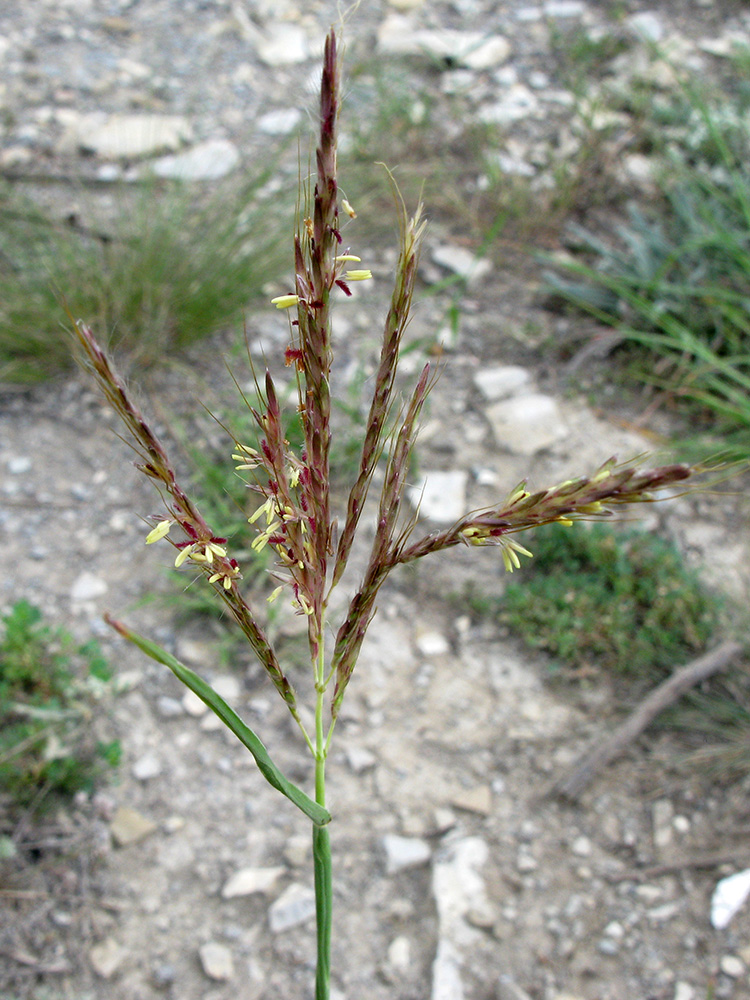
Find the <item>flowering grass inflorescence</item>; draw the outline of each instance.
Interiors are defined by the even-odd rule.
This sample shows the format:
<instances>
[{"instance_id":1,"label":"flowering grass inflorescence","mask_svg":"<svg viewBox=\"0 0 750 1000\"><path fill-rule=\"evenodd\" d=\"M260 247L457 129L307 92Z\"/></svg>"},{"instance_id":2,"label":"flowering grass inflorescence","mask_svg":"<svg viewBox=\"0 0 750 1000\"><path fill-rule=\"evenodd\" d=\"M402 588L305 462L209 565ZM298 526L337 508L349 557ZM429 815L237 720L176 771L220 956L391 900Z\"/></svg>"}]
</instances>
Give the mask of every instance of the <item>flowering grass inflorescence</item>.
<instances>
[{"instance_id":1,"label":"flowering grass inflorescence","mask_svg":"<svg viewBox=\"0 0 750 1000\"><path fill-rule=\"evenodd\" d=\"M315 763L315 803L282 777L258 740L208 685L162 649L116 622L115 627L193 688L253 753L264 775L312 819L318 927L317 1000L329 997L331 912L331 868L325 800L325 765L337 717L383 583L394 567L459 544L498 547L507 570L520 568L520 556L532 555L514 536L541 524L607 516L611 506L653 500L654 494L690 477L691 469L677 464L646 471L610 460L594 473L531 493L523 482L495 507L468 513L451 527L413 540L419 515L401 510L420 414L436 376L430 365L425 365L409 398L399 404L395 399L395 381L402 337L409 319L424 227L420 205L410 218L396 189L400 228L400 250L355 482L351 487L341 525L332 515L329 461L331 434L331 310L336 289L350 296L350 283L372 278L370 269L349 267L362 261L342 246L339 205L349 220L357 215L338 191L336 137L340 87L336 39L332 31L326 40L321 88L320 127L314 183L294 238L294 289L271 300L277 308L290 310L291 340L284 357L296 376L304 445L297 453L285 438L274 380L267 371L258 406L248 405L258 427L258 442L234 441L233 460L259 502L247 523L254 534L252 550L270 547L276 555L275 587L269 600L288 592L296 612L305 617L315 690L315 729L309 733L298 711L297 697L242 585L241 567L232 556L230 542L214 533L178 482L166 454L88 328L80 322L75 327L80 344L108 400L124 420L141 458L138 467L162 492L167 514L155 517L147 543L167 539L178 551L175 563L199 570L236 620L303 733ZM352 595L329 657L325 648L326 617L331 593L344 574L377 464L386 455L372 547L361 584Z\"/></svg>"}]
</instances>

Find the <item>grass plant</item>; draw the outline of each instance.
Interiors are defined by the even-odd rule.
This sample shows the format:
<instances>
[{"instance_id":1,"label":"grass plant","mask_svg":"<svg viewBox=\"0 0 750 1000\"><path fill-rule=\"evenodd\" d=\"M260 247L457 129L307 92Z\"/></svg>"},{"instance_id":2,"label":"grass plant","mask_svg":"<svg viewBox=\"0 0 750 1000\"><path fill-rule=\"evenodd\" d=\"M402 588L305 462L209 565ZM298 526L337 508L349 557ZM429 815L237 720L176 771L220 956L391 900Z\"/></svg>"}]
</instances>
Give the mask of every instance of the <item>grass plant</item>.
<instances>
[{"instance_id":1,"label":"grass plant","mask_svg":"<svg viewBox=\"0 0 750 1000\"><path fill-rule=\"evenodd\" d=\"M638 376L662 389L666 399L688 402L704 419L706 428L725 434L728 444L744 457L750 452L750 177L746 160L750 146L743 100L732 93L706 96L694 81L685 83L670 100L648 105L651 117L640 123L643 144L663 167L657 174L660 197L649 207L630 206L627 219L614 227L615 237L598 235L580 226L570 226L567 240L579 256L559 265L548 277L550 286L568 302L615 330L622 342L636 349Z\"/></svg>"},{"instance_id":2,"label":"grass plant","mask_svg":"<svg viewBox=\"0 0 750 1000\"><path fill-rule=\"evenodd\" d=\"M341 72L333 30L325 43L320 101L320 128L312 178L303 184L293 247L293 276L285 293L272 301L277 308L290 310L289 343L284 356L296 379L303 442L297 447L286 437L277 390L270 372L258 380L261 402L246 400L261 440L233 439L233 456L257 507L247 519L252 552L270 550L274 559L275 588L268 600L288 600L306 626L311 681L311 711L305 711L288 669L266 633L245 585L243 561L234 554L245 547L244 537L226 538L211 524L179 480L165 450L87 325L77 321L75 331L83 359L122 421L140 457L138 468L159 490L164 505L145 541L172 545L176 565L201 576L244 635L299 729L301 748L310 754L310 794L290 782L274 763L259 738L198 674L186 667L160 646L109 615L106 620L124 637L171 670L210 707L248 750L265 779L303 812L311 824L317 924L316 1000L329 1000L332 911L331 819L326 800L326 765L342 704L382 586L393 569L454 546L495 546L507 571L518 569L528 552L517 536L528 528L555 522L571 526L576 520L606 517L612 508L654 500L663 491L685 485L695 470L680 464L648 469L608 460L592 473L532 492L523 481L491 507L469 512L443 531L425 531L403 503L409 464L421 413L437 372L427 363L409 394L399 401L395 389L400 347L410 316L424 223L420 204L410 215L394 186L399 224L399 253L370 405L361 440L357 472L338 511L331 478L332 355L331 313L338 300L349 296L351 282L372 279L369 269L347 247L353 208L339 190L336 151ZM343 580L381 456L385 466L374 507L375 529L362 578L338 622L329 622L331 593ZM333 625L332 649L326 642Z\"/></svg>"},{"instance_id":3,"label":"grass plant","mask_svg":"<svg viewBox=\"0 0 750 1000\"><path fill-rule=\"evenodd\" d=\"M64 289L70 310L89 317L141 366L157 362L194 341L236 323L249 303L259 296L263 283L279 275L282 257L277 225L258 225L260 212L266 220L281 208L258 198L268 177L264 173L239 186L226 184L202 198L185 185L150 182L117 190L106 213L102 205L92 207L94 222L57 221L9 184L0 188L0 383L35 383L54 375L70 363L70 352L57 320L60 290Z\"/></svg>"}]
</instances>

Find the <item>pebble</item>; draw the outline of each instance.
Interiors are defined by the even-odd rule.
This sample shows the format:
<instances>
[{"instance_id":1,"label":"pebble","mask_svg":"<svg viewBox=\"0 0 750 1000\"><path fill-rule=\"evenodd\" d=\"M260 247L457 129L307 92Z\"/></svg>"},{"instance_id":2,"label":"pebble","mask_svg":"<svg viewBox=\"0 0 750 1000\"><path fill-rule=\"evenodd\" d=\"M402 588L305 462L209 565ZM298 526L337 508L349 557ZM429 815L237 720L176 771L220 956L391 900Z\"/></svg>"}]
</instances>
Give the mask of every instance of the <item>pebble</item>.
<instances>
[{"instance_id":1,"label":"pebble","mask_svg":"<svg viewBox=\"0 0 750 1000\"><path fill-rule=\"evenodd\" d=\"M440 266L464 279L469 287L475 287L489 274L493 267L492 262L486 258L478 258L469 250L463 247L449 244L433 247L431 254L432 260Z\"/></svg>"},{"instance_id":2,"label":"pebble","mask_svg":"<svg viewBox=\"0 0 750 1000\"><path fill-rule=\"evenodd\" d=\"M447 654L450 650L450 646L447 639L442 633L435 631L425 631L423 632L418 632L416 639L416 646L420 654L426 657L440 656Z\"/></svg>"},{"instance_id":3,"label":"pebble","mask_svg":"<svg viewBox=\"0 0 750 1000\"><path fill-rule=\"evenodd\" d=\"M361 774L377 765L378 759L374 753L366 748L349 745L343 750L347 761L352 771L356 774Z\"/></svg>"},{"instance_id":4,"label":"pebble","mask_svg":"<svg viewBox=\"0 0 750 1000\"><path fill-rule=\"evenodd\" d=\"M271 905L268 912L270 929L274 933L279 933L304 923L311 919L315 913L315 899L313 890L306 885L298 883L292 883L287 888Z\"/></svg>"},{"instance_id":5,"label":"pebble","mask_svg":"<svg viewBox=\"0 0 750 1000\"><path fill-rule=\"evenodd\" d=\"M81 602L93 600L104 595L108 592L108 585L104 579L88 571L84 571L75 580L70 590L70 599L75 602Z\"/></svg>"},{"instance_id":6,"label":"pebble","mask_svg":"<svg viewBox=\"0 0 750 1000\"><path fill-rule=\"evenodd\" d=\"M221 891L222 898L226 899L251 895L256 893L265 894L271 890L286 869L280 866L258 868L250 867L239 870L227 881Z\"/></svg>"},{"instance_id":7,"label":"pebble","mask_svg":"<svg viewBox=\"0 0 750 1000\"><path fill-rule=\"evenodd\" d=\"M162 695L157 700L156 705L158 714L163 718L173 718L181 716L185 713L183 706L179 700L170 696Z\"/></svg>"},{"instance_id":8,"label":"pebble","mask_svg":"<svg viewBox=\"0 0 750 1000\"><path fill-rule=\"evenodd\" d=\"M156 824L134 809L120 806L117 810L110 824L110 831L115 844L119 847L126 847L143 839L153 833L157 828Z\"/></svg>"},{"instance_id":9,"label":"pebble","mask_svg":"<svg viewBox=\"0 0 750 1000\"><path fill-rule=\"evenodd\" d=\"M488 407L485 414L491 426L494 438L498 446L514 454L530 456L547 449L565 436L566 432L558 405L552 397L539 394L527 394L498 402Z\"/></svg>"},{"instance_id":10,"label":"pebble","mask_svg":"<svg viewBox=\"0 0 750 1000\"><path fill-rule=\"evenodd\" d=\"M584 835L576 837L571 846L572 853L579 857L590 857L592 850L592 844L590 839Z\"/></svg>"},{"instance_id":11,"label":"pebble","mask_svg":"<svg viewBox=\"0 0 750 1000\"><path fill-rule=\"evenodd\" d=\"M378 49L381 53L389 55L424 56L443 61L451 67L460 66L477 71L487 70L500 65L507 60L511 52L511 47L507 40L499 35L487 36L477 32L442 29L435 30L415 29L410 18L392 13L378 27Z\"/></svg>"},{"instance_id":12,"label":"pebble","mask_svg":"<svg viewBox=\"0 0 750 1000\"><path fill-rule=\"evenodd\" d=\"M184 152L161 157L149 165L149 171L160 177L186 181L196 181L217 180L230 174L240 163L240 153L234 143L225 139L213 139L197 145Z\"/></svg>"},{"instance_id":13,"label":"pebble","mask_svg":"<svg viewBox=\"0 0 750 1000\"><path fill-rule=\"evenodd\" d=\"M391 875L404 870L423 866L430 860L432 852L428 842L419 838L412 838L389 834L382 839L386 855L386 874Z\"/></svg>"},{"instance_id":14,"label":"pebble","mask_svg":"<svg viewBox=\"0 0 750 1000\"><path fill-rule=\"evenodd\" d=\"M234 975L234 967L232 954L229 948L217 942L206 942L200 947L199 954L201 965L206 976L217 981L226 981L232 979Z\"/></svg>"},{"instance_id":15,"label":"pebble","mask_svg":"<svg viewBox=\"0 0 750 1000\"><path fill-rule=\"evenodd\" d=\"M441 938L438 942L435 958L432 967L432 979L431 1000L464 1000L465 995L461 975L461 961L460 956L453 944L448 940Z\"/></svg>"},{"instance_id":16,"label":"pebble","mask_svg":"<svg viewBox=\"0 0 750 1000\"><path fill-rule=\"evenodd\" d=\"M257 130L266 135L279 136L289 135L298 127L302 119L302 112L295 108L289 108L269 112L259 117L255 123Z\"/></svg>"},{"instance_id":17,"label":"pebble","mask_svg":"<svg viewBox=\"0 0 750 1000\"><path fill-rule=\"evenodd\" d=\"M518 394L518 391L527 387L531 377L527 369L517 366L484 367L473 375L473 381L485 400L493 402Z\"/></svg>"},{"instance_id":18,"label":"pebble","mask_svg":"<svg viewBox=\"0 0 750 1000\"><path fill-rule=\"evenodd\" d=\"M197 718L205 715L208 711L208 707L192 690L186 690L181 699L181 705L184 711L189 715Z\"/></svg>"},{"instance_id":19,"label":"pebble","mask_svg":"<svg viewBox=\"0 0 750 1000\"><path fill-rule=\"evenodd\" d=\"M270 26L263 36L258 38L256 44L256 51L258 56L266 65L275 67L292 65L303 62L309 58L311 54L307 34L300 26L276 21Z\"/></svg>"},{"instance_id":20,"label":"pebble","mask_svg":"<svg viewBox=\"0 0 750 1000\"><path fill-rule=\"evenodd\" d=\"M407 487L407 495L413 507L418 508L421 516L440 525L449 525L453 523L466 512L466 494L468 483L468 473L462 469L451 471L425 471L416 485Z\"/></svg>"},{"instance_id":21,"label":"pebble","mask_svg":"<svg viewBox=\"0 0 750 1000\"><path fill-rule=\"evenodd\" d=\"M393 969L402 974L408 973L412 965L412 947L410 939L404 935L399 935L390 942L387 952L387 958L389 966Z\"/></svg>"},{"instance_id":22,"label":"pebble","mask_svg":"<svg viewBox=\"0 0 750 1000\"><path fill-rule=\"evenodd\" d=\"M120 944L113 937L107 937L89 950L89 959L92 967L97 975L104 979L111 979L121 966L127 954Z\"/></svg>"},{"instance_id":23,"label":"pebble","mask_svg":"<svg viewBox=\"0 0 750 1000\"><path fill-rule=\"evenodd\" d=\"M452 805L458 808L478 815L487 816L491 815L493 801L492 788L488 785L480 785L468 790L457 793L452 796L450 801Z\"/></svg>"},{"instance_id":24,"label":"pebble","mask_svg":"<svg viewBox=\"0 0 750 1000\"><path fill-rule=\"evenodd\" d=\"M6 466L10 474L17 475L24 474L32 469L32 461L30 457L26 456L11 456L6 462Z\"/></svg>"},{"instance_id":25,"label":"pebble","mask_svg":"<svg viewBox=\"0 0 750 1000\"><path fill-rule=\"evenodd\" d=\"M729 954L721 957L719 963L719 967L722 973L734 979L738 979L744 975L746 968L741 959L734 955Z\"/></svg>"},{"instance_id":26,"label":"pebble","mask_svg":"<svg viewBox=\"0 0 750 1000\"><path fill-rule=\"evenodd\" d=\"M183 143L191 140L193 133L192 128L187 119L181 116L146 114L139 115L115 114L108 117L97 113L82 116L75 125L75 140L80 149L104 159L137 159L177 150Z\"/></svg>"},{"instance_id":27,"label":"pebble","mask_svg":"<svg viewBox=\"0 0 750 1000\"><path fill-rule=\"evenodd\" d=\"M136 761L132 768L132 774L137 780L145 782L154 777L158 776L162 771L162 763L154 754L145 754Z\"/></svg>"}]
</instances>

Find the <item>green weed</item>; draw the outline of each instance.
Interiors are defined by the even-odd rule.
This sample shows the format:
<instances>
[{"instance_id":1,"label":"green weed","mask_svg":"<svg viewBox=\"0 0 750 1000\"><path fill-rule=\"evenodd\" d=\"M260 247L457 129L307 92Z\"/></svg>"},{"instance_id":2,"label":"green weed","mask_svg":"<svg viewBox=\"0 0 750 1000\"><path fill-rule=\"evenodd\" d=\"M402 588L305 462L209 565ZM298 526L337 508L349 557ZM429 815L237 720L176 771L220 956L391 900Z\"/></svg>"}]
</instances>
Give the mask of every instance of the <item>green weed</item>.
<instances>
[{"instance_id":1,"label":"green weed","mask_svg":"<svg viewBox=\"0 0 750 1000\"><path fill-rule=\"evenodd\" d=\"M92 735L91 717L95 700L110 677L110 669L95 641L78 646L66 631L43 625L41 611L25 601L18 601L3 619L4 633L0 642L0 787L19 805L36 807L46 803L54 796L69 796L82 789L89 789L105 766L116 766L120 756L119 742L96 742Z\"/></svg>"},{"instance_id":2,"label":"green weed","mask_svg":"<svg viewBox=\"0 0 750 1000\"><path fill-rule=\"evenodd\" d=\"M719 602L702 587L696 575L685 567L677 547L657 536L642 532L620 533L604 525L575 529L554 525L537 530L530 544L535 558L525 567L523 583L510 581L502 598L485 596L474 608L496 616L532 647L542 649L572 673L610 672L636 679L658 680L705 648L718 619Z\"/></svg>"}]
</instances>

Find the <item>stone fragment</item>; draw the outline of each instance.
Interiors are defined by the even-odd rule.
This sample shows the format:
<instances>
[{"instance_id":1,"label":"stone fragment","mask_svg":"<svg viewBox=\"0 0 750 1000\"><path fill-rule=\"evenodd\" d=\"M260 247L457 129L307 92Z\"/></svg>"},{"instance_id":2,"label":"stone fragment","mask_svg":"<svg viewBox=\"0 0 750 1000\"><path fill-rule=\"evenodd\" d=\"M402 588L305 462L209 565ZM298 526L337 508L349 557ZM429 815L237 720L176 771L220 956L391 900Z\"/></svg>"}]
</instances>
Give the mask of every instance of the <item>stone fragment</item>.
<instances>
[{"instance_id":1,"label":"stone fragment","mask_svg":"<svg viewBox=\"0 0 750 1000\"><path fill-rule=\"evenodd\" d=\"M387 952L388 963L391 968L402 974L408 973L412 963L412 949L410 939L404 935L399 935L390 942Z\"/></svg>"},{"instance_id":2,"label":"stone fragment","mask_svg":"<svg viewBox=\"0 0 750 1000\"><path fill-rule=\"evenodd\" d=\"M450 244L445 244L433 248L431 255L434 262L464 279L470 287L475 286L492 270L492 264L490 260L476 257L471 251L464 247Z\"/></svg>"},{"instance_id":3,"label":"stone fragment","mask_svg":"<svg viewBox=\"0 0 750 1000\"><path fill-rule=\"evenodd\" d=\"M667 847L671 844L673 837L673 829L672 822L674 811L672 804L669 800L664 799L654 801L652 808L652 822L654 843L657 849L661 850Z\"/></svg>"},{"instance_id":4,"label":"stone fragment","mask_svg":"<svg viewBox=\"0 0 750 1000\"><path fill-rule=\"evenodd\" d=\"M470 911L480 911L489 907L484 881L479 872L490 852L485 841L477 837L468 837L449 842L434 860L433 867L432 889L438 913L439 935L441 939L448 939L459 949L474 942L478 933L466 920Z\"/></svg>"},{"instance_id":5,"label":"stone fragment","mask_svg":"<svg viewBox=\"0 0 750 1000\"><path fill-rule=\"evenodd\" d=\"M188 690L182 695L181 703L182 707L187 714L193 717L201 717L208 711L208 707L192 690Z\"/></svg>"},{"instance_id":6,"label":"stone fragment","mask_svg":"<svg viewBox=\"0 0 750 1000\"><path fill-rule=\"evenodd\" d=\"M228 702L236 702L240 699L242 691L242 686L238 677L230 674L225 674L212 678L211 685L215 692L223 699Z\"/></svg>"},{"instance_id":7,"label":"stone fragment","mask_svg":"<svg viewBox=\"0 0 750 1000\"><path fill-rule=\"evenodd\" d=\"M125 847L144 839L156 830L156 824L132 808L119 806L110 824L110 831L115 844L119 847Z\"/></svg>"},{"instance_id":8,"label":"stone fragment","mask_svg":"<svg viewBox=\"0 0 750 1000\"><path fill-rule=\"evenodd\" d=\"M178 717L184 714L184 710L179 700L169 696L163 695L158 698L156 703L158 715L163 718L173 718Z\"/></svg>"},{"instance_id":9,"label":"stone fragment","mask_svg":"<svg viewBox=\"0 0 750 1000\"><path fill-rule=\"evenodd\" d=\"M88 571L84 571L74 581L70 591L70 600L79 602L93 600L104 595L108 590L108 585L103 579Z\"/></svg>"},{"instance_id":10,"label":"stone fragment","mask_svg":"<svg viewBox=\"0 0 750 1000\"><path fill-rule=\"evenodd\" d=\"M420 838L412 838L389 834L382 839L386 854L386 874L391 875L410 868L420 867L428 862L431 856L431 849L428 842Z\"/></svg>"},{"instance_id":11,"label":"stone fragment","mask_svg":"<svg viewBox=\"0 0 750 1000\"><path fill-rule=\"evenodd\" d=\"M442 29L414 29L410 19L396 14L387 17L378 28L378 50L384 54L414 56L424 55L434 59L442 60L452 67L461 66L478 72L499 66L507 60L511 51L510 43L500 35L487 35L477 32Z\"/></svg>"},{"instance_id":12,"label":"stone fragment","mask_svg":"<svg viewBox=\"0 0 750 1000\"><path fill-rule=\"evenodd\" d=\"M502 974L499 979L496 992L496 1000L531 1000L529 994L517 984L515 980L509 974Z\"/></svg>"},{"instance_id":13,"label":"stone fragment","mask_svg":"<svg viewBox=\"0 0 750 1000\"><path fill-rule=\"evenodd\" d=\"M750 894L750 868L721 879L716 885L711 902L711 924L716 929L725 929L742 907Z\"/></svg>"},{"instance_id":14,"label":"stone fragment","mask_svg":"<svg viewBox=\"0 0 750 1000\"><path fill-rule=\"evenodd\" d=\"M367 748L352 746L347 746L344 752L348 763L350 767L355 774L361 774L377 765L378 760L375 754Z\"/></svg>"},{"instance_id":15,"label":"stone fragment","mask_svg":"<svg viewBox=\"0 0 750 1000\"><path fill-rule=\"evenodd\" d=\"M539 394L527 394L498 402L487 408L485 414L490 424L497 445L515 454L530 456L546 449L565 436L566 430L556 401L551 397Z\"/></svg>"},{"instance_id":16,"label":"stone fragment","mask_svg":"<svg viewBox=\"0 0 750 1000\"><path fill-rule=\"evenodd\" d=\"M460 809L480 815L486 816L490 815L492 808L492 791L490 785L480 785L468 790L462 791L452 796L451 800L451 804Z\"/></svg>"},{"instance_id":17,"label":"stone fragment","mask_svg":"<svg viewBox=\"0 0 750 1000\"><path fill-rule=\"evenodd\" d=\"M268 66L282 66L291 65L303 62L309 58L311 54L307 34L301 26L281 21L273 21L265 33L257 39L256 46L257 56Z\"/></svg>"},{"instance_id":18,"label":"stone fragment","mask_svg":"<svg viewBox=\"0 0 750 1000\"><path fill-rule=\"evenodd\" d=\"M695 991L692 985L684 981L678 981L675 985L674 1000L697 1000Z\"/></svg>"},{"instance_id":19,"label":"stone fragment","mask_svg":"<svg viewBox=\"0 0 750 1000\"><path fill-rule=\"evenodd\" d=\"M544 13L547 17L558 18L577 17L583 15L586 11L586 4L580 0L546 0L543 6Z\"/></svg>"},{"instance_id":20,"label":"stone fragment","mask_svg":"<svg viewBox=\"0 0 750 1000\"><path fill-rule=\"evenodd\" d=\"M227 176L240 164L240 153L234 143L225 139L214 139L196 145L184 152L161 157L149 165L149 170L160 177L188 181L214 180Z\"/></svg>"},{"instance_id":21,"label":"stone fragment","mask_svg":"<svg viewBox=\"0 0 750 1000\"><path fill-rule=\"evenodd\" d=\"M493 124L506 125L538 114L540 107L539 98L527 87L521 82L510 86L505 90L500 99L491 104L486 104L479 108L477 116L480 121L486 124Z\"/></svg>"},{"instance_id":22,"label":"stone fragment","mask_svg":"<svg viewBox=\"0 0 750 1000\"><path fill-rule=\"evenodd\" d=\"M520 389L524 389L530 383L530 374L527 369L517 366L500 366L496 367L485 367L475 373L473 379L475 385L479 390L484 399L490 402L497 401L517 394Z\"/></svg>"},{"instance_id":23,"label":"stone fragment","mask_svg":"<svg viewBox=\"0 0 750 1000\"><path fill-rule=\"evenodd\" d=\"M137 159L177 150L185 142L192 138L192 129L187 119L179 116L148 114L115 114L108 117L96 113L89 115L84 115L77 121L75 130L78 147L104 159Z\"/></svg>"},{"instance_id":24,"label":"stone fragment","mask_svg":"<svg viewBox=\"0 0 750 1000\"><path fill-rule=\"evenodd\" d=\"M592 844L590 839L586 835L581 835L576 837L571 846L571 850L573 854L579 857L590 857L592 850Z\"/></svg>"},{"instance_id":25,"label":"stone fragment","mask_svg":"<svg viewBox=\"0 0 750 1000\"><path fill-rule=\"evenodd\" d=\"M306 922L315 915L315 901L314 892L308 886L293 882L271 905L269 909L269 920L270 928L273 933L279 933Z\"/></svg>"},{"instance_id":26,"label":"stone fragment","mask_svg":"<svg viewBox=\"0 0 750 1000\"><path fill-rule=\"evenodd\" d=\"M450 525L466 512L466 491L468 480L468 473L463 470L446 471L427 471L416 485L407 487L408 496L413 506L418 507L421 515L437 524Z\"/></svg>"},{"instance_id":27,"label":"stone fragment","mask_svg":"<svg viewBox=\"0 0 750 1000\"><path fill-rule=\"evenodd\" d=\"M162 770L162 763L154 754L148 753L140 757L134 764L132 768L132 774L137 780L145 782L154 777L158 776Z\"/></svg>"},{"instance_id":28,"label":"stone fragment","mask_svg":"<svg viewBox=\"0 0 750 1000\"><path fill-rule=\"evenodd\" d=\"M663 21L655 11L639 11L625 18L624 25L637 37L653 43L657 43L663 39L665 32Z\"/></svg>"},{"instance_id":29,"label":"stone fragment","mask_svg":"<svg viewBox=\"0 0 750 1000\"><path fill-rule=\"evenodd\" d=\"M438 942L436 953L432 968L432 981L431 1000L464 1000L464 993L461 975L461 959L459 953L449 940L442 938Z\"/></svg>"},{"instance_id":30,"label":"stone fragment","mask_svg":"<svg viewBox=\"0 0 750 1000\"><path fill-rule=\"evenodd\" d=\"M250 867L239 870L227 881L221 892L222 898L227 899L255 894L256 893L265 894L274 886L278 879L286 870L280 866L272 867Z\"/></svg>"},{"instance_id":31,"label":"stone fragment","mask_svg":"<svg viewBox=\"0 0 750 1000\"><path fill-rule=\"evenodd\" d=\"M442 633L435 631L427 631L418 633L416 640L416 646L421 655L428 657L444 655L449 652L450 648L448 641Z\"/></svg>"},{"instance_id":32,"label":"stone fragment","mask_svg":"<svg viewBox=\"0 0 750 1000\"><path fill-rule=\"evenodd\" d=\"M31 458L27 456L12 456L6 461L6 466L10 474L15 475L23 474L31 470L32 464Z\"/></svg>"},{"instance_id":33,"label":"stone fragment","mask_svg":"<svg viewBox=\"0 0 750 1000\"><path fill-rule=\"evenodd\" d=\"M733 979L739 979L744 975L746 967L740 958L735 955L730 954L720 957L719 966L721 972Z\"/></svg>"},{"instance_id":34,"label":"stone fragment","mask_svg":"<svg viewBox=\"0 0 750 1000\"><path fill-rule=\"evenodd\" d=\"M92 967L97 975L104 979L111 979L121 966L126 956L126 952L115 939L108 937L91 948L89 952L89 959Z\"/></svg>"},{"instance_id":35,"label":"stone fragment","mask_svg":"<svg viewBox=\"0 0 750 1000\"><path fill-rule=\"evenodd\" d=\"M200 947L199 954L201 965L206 976L217 981L226 981L232 979L234 975L234 970L232 954L229 948L217 942L208 942Z\"/></svg>"},{"instance_id":36,"label":"stone fragment","mask_svg":"<svg viewBox=\"0 0 750 1000\"><path fill-rule=\"evenodd\" d=\"M275 136L288 135L296 129L302 118L302 112L295 108L288 108L269 112L261 116L255 123L258 130L264 134Z\"/></svg>"}]
</instances>

